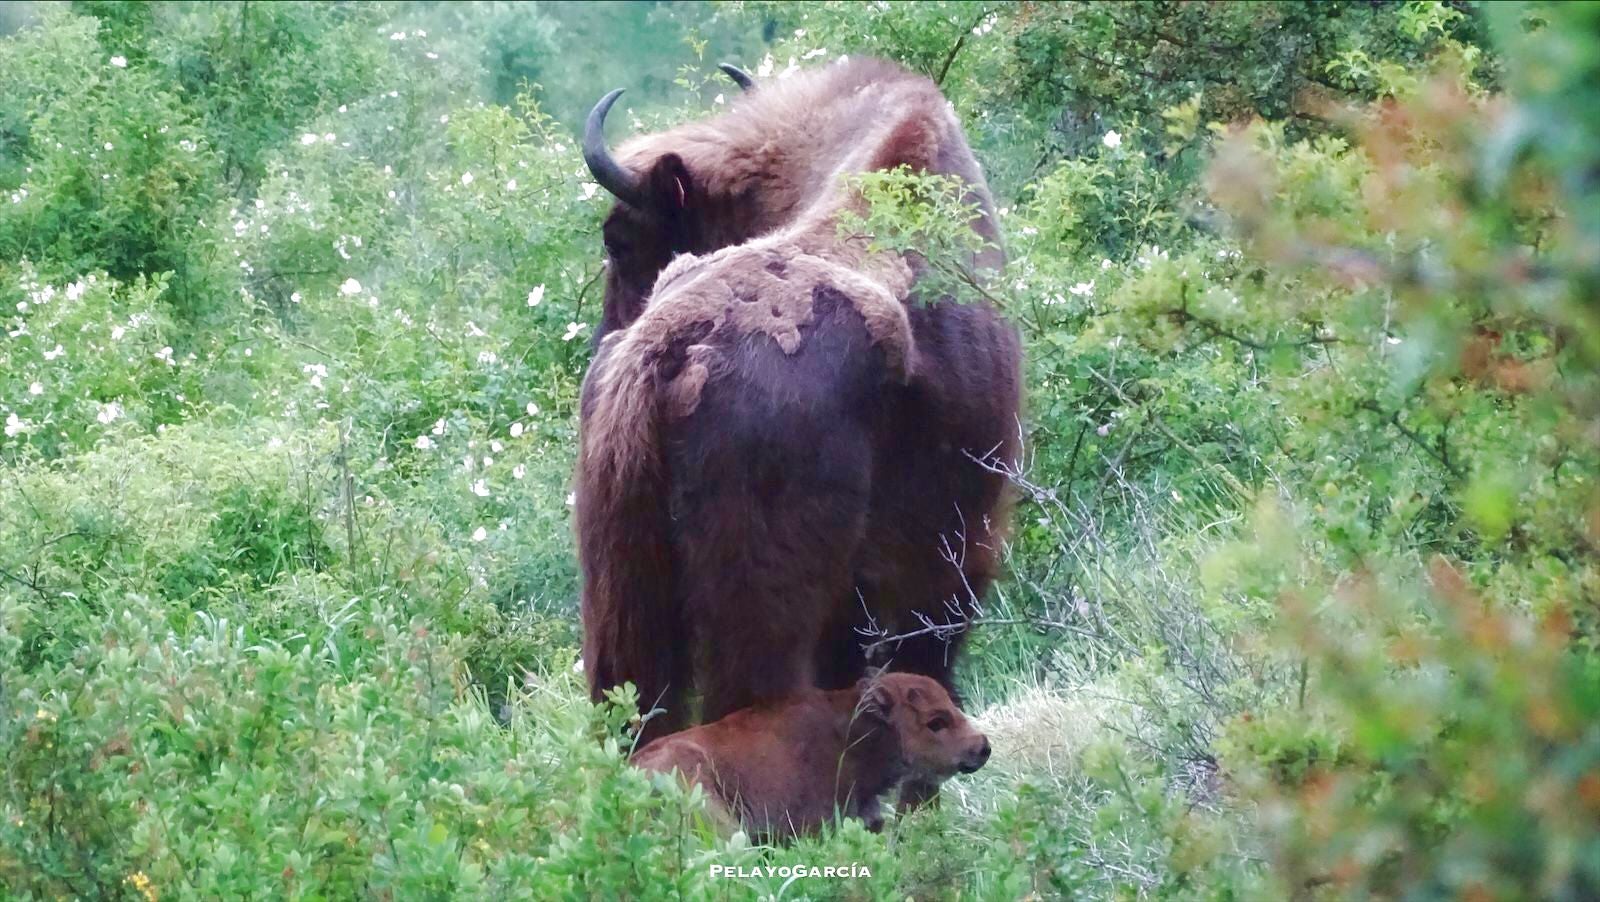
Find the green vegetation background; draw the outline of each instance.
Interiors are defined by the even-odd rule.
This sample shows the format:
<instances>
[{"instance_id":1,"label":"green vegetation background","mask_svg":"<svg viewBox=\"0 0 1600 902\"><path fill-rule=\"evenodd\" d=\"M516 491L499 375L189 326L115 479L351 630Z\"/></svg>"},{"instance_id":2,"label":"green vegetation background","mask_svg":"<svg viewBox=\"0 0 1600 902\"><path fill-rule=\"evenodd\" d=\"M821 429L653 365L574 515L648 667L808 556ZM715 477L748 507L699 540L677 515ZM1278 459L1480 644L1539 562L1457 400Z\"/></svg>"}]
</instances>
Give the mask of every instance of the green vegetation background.
<instances>
[{"instance_id":1,"label":"green vegetation background","mask_svg":"<svg viewBox=\"0 0 1600 902\"><path fill-rule=\"evenodd\" d=\"M209 4L0 5L0 848L0 893L13 898L1594 898L1600 894L1600 200L1600 6L1443 3L1191 4L989 3ZM1006 577L982 609L961 679L996 752L992 765L876 837L852 823L786 850L714 837L698 823L699 798L625 767L631 705L591 707L574 668L577 633L568 494L577 391L599 302L599 221L609 203L584 172L572 129L604 89L629 88L613 138L725 109L736 91L713 67L728 58L767 80L849 54L886 55L941 81L992 180L1012 262L1002 281L979 288L954 264L966 239L949 186L900 172L862 180L879 241L928 253L945 289L989 294L1020 324L1028 349L1027 456ZM710 878L711 865L865 864L868 879Z\"/></svg>"}]
</instances>

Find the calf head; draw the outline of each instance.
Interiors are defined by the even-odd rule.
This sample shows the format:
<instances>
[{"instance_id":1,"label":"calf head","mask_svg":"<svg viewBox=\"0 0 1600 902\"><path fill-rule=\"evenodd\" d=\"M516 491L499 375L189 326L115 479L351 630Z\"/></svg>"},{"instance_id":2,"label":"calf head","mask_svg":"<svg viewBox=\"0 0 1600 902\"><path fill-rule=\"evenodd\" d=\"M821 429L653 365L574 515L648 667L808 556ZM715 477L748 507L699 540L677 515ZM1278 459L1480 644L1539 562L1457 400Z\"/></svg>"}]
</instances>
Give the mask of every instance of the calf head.
<instances>
[{"instance_id":1,"label":"calf head","mask_svg":"<svg viewBox=\"0 0 1600 902\"><path fill-rule=\"evenodd\" d=\"M985 735L973 727L940 684L926 676L904 673L886 673L861 680L862 698L861 709L867 716L880 719L896 734L908 777L936 781L961 773L971 773L982 767L990 757L990 745Z\"/></svg>"}]
</instances>

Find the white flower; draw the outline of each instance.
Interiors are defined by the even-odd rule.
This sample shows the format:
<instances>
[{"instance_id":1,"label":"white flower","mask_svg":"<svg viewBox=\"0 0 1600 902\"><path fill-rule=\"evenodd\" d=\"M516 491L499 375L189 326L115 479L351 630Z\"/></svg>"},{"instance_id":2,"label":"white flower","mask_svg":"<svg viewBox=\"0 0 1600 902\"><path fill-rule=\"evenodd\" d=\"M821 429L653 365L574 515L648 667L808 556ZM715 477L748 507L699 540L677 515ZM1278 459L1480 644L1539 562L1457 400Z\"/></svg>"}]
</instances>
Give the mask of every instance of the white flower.
<instances>
[{"instance_id":1,"label":"white flower","mask_svg":"<svg viewBox=\"0 0 1600 902\"><path fill-rule=\"evenodd\" d=\"M173 349L169 346L165 346L154 355L156 359L162 361L169 366L174 366L175 362L173 358Z\"/></svg>"},{"instance_id":2,"label":"white flower","mask_svg":"<svg viewBox=\"0 0 1600 902\"><path fill-rule=\"evenodd\" d=\"M102 404L96 418L99 423L104 424L109 424L123 415L123 407L118 403L113 401Z\"/></svg>"},{"instance_id":3,"label":"white flower","mask_svg":"<svg viewBox=\"0 0 1600 902\"><path fill-rule=\"evenodd\" d=\"M582 323L570 321L562 338L563 342L569 342L580 334L586 326Z\"/></svg>"},{"instance_id":4,"label":"white flower","mask_svg":"<svg viewBox=\"0 0 1600 902\"><path fill-rule=\"evenodd\" d=\"M463 186L470 186L474 180L473 174L469 171L465 171L460 177L460 181Z\"/></svg>"},{"instance_id":5,"label":"white flower","mask_svg":"<svg viewBox=\"0 0 1600 902\"><path fill-rule=\"evenodd\" d=\"M824 55L828 52L826 48L816 48L801 55L801 60L809 60Z\"/></svg>"},{"instance_id":6,"label":"white flower","mask_svg":"<svg viewBox=\"0 0 1600 902\"><path fill-rule=\"evenodd\" d=\"M4 432L7 437L13 437L29 429L29 424L19 418L15 412L9 413L5 423Z\"/></svg>"},{"instance_id":7,"label":"white flower","mask_svg":"<svg viewBox=\"0 0 1600 902\"><path fill-rule=\"evenodd\" d=\"M529 401L525 409L529 416L537 416L540 410L536 403Z\"/></svg>"},{"instance_id":8,"label":"white flower","mask_svg":"<svg viewBox=\"0 0 1600 902\"><path fill-rule=\"evenodd\" d=\"M477 360L480 365L493 365L498 359L496 354L491 351L483 351L478 354Z\"/></svg>"},{"instance_id":9,"label":"white flower","mask_svg":"<svg viewBox=\"0 0 1600 902\"><path fill-rule=\"evenodd\" d=\"M514 177L505 183L505 190L509 192L513 192L517 190L518 186L518 182Z\"/></svg>"},{"instance_id":10,"label":"white flower","mask_svg":"<svg viewBox=\"0 0 1600 902\"><path fill-rule=\"evenodd\" d=\"M416 438L414 445L417 450L431 450L434 446L434 442L426 435L421 435Z\"/></svg>"},{"instance_id":11,"label":"white flower","mask_svg":"<svg viewBox=\"0 0 1600 902\"><path fill-rule=\"evenodd\" d=\"M65 355L65 351L62 345L57 343L53 349L44 351L42 355L45 360L50 361Z\"/></svg>"},{"instance_id":12,"label":"white flower","mask_svg":"<svg viewBox=\"0 0 1600 902\"><path fill-rule=\"evenodd\" d=\"M472 535L472 540L475 542L483 542L487 537L487 530L481 526L476 529Z\"/></svg>"},{"instance_id":13,"label":"white flower","mask_svg":"<svg viewBox=\"0 0 1600 902\"><path fill-rule=\"evenodd\" d=\"M1403 340L1397 336L1386 336L1385 340L1387 344L1394 345L1399 345Z\"/></svg>"},{"instance_id":14,"label":"white flower","mask_svg":"<svg viewBox=\"0 0 1600 902\"><path fill-rule=\"evenodd\" d=\"M768 53L757 67L756 74L758 78L765 78L770 77L773 71L775 63L772 56Z\"/></svg>"},{"instance_id":15,"label":"white flower","mask_svg":"<svg viewBox=\"0 0 1600 902\"><path fill-rule=\"evenodd\" d=\"M718 93L713 99L713 103L719 105L725 104L726 100L724 94Z\"/></svg>"},{"instance_id":16,"label":"white flower","mask_svg":"<svg viewBox=\"0 0 1600 902\"><path fill-rule=\"evenodd\" d=\"M520 422L514 422L509 429L509 435L513 438L520 438L524 432L524 425Z\"/></svg>"},{"instance_id":17,"label":"white flower","mask_svg":"<svg viewBox=\"0 0 1600 902\"><path fill-rule=\"evenodd\" d=\"M446 424L445 419L441 418L436 421L431 430L432 435L443 435L446 429Z\"/></svg>"},{"instance_id":18,"label":"white flower","mask_svg":"<svg viewBox=\"0 0 1600 902\"><path fill-rule=\"evenodd\" d=\"M429 51L424 55L430 60L435 60L439 59L439 55L435 52Z\"/></svg>"},{"instance_id":19,"label":"white flower","mask_svg":"<svg viewBox=\"0 0 1600 902\"><path fill-rule=\"evenodd\" d=\"M582 185L582 200L588 200L593 198L599 189L599 184L592 182L584 182Z\"/></svg>"},{"instance_id":20,"label":"white flower","mask_svg":"<svg viewBox=\"0 0 1600 902\"><path fill-rule=\"evenodd\" d=\"M297 304L302 303L303 297L300 292L297 291L290 294L290 298L291 302Z\"/></svg>"},{"instance_id":21,"label":"white flower","mask_svg":"<svg viewBox=\"0 0 1600 902\"><path fill-rule=\"evenodd\" d=\"M338 108L338 113L346 113L348 108L347 105L341 104Z\"/></svg>"},{"instance_id":22,"label":"white flower","mask_svg":"<svg viewBox=\"0 0 1600 902\"><path fill-rule=\"evenodd\" d=\"M117 68L126 68L127 64L126 58L120 55L109 58L110 65Z\"/></svg>"},{"instance_id":23,"label":"white flower","mask_svg":"<svg viewBox=\"0 0 1600 902\"><path fill-rule=\"evenodd\" d=\"M348 278L340 286L340 293L347 296L358 294L362 291L362 286L360 282L354 278Z\"/></svg>"},{"instance_id":24,"label":"white flower","mask_svg":"<svg viewBox=\"0 0 1600 902\"><path fill-rule=\"evenodd\" d=\"M512 471L512 475L514 479L520 480L525 477L526 470L524 465L519 463L520 464L515 465Z\"/></svg>"},{"instance_id":25,"label":"white flower","mask_svg":"<svg viewBox=\"0 0 1600 902\"><path fill-rule=\"evenodd\" d=\"M532 307L538 306L543 300L545 293L545 286L541 283L528 293L527 298L527 306Z\"/></svg>"},{"instance_id":26,"label":"white flower","mask_svg":"<svg viewBox=\"0 0 1600 902\"><path fill-rule=\"evenodd\" d=\"M505 445L497 439L490 441L490 449L492 452L497 454L503 452Z\"/></svg>"},{"instance_id":27,"label":"white flower","mask_svg":"<svg viewBox=\"0 0 1600 902\"><path fill-rule=\"evenodd\" d=\"M65 289L65 296L67 300L74 301L80 298L83 294L86 287L85 283L80 280L67 285Z\"/></svg>"},{"instance_id":28,"label":"white flower","mask_svg":"<svg viewBox=\"0 0 1600 902\"><path fill-rule=\"evenodd\" d=\"M406 35L404 31L398 31L390 34L389 39L392 41L402 41L406 39Z\"/></svg>"},{"instance_id":29,"label":"white flower","mask_svg":"<svg viewBox=\"0 0 1600 902\"><path fill-rule=\"evenodd\" d=\"M1108 270L1113 266L1112 262L1108 259L1103 259L1101 263L1100 268L1103 270L1101 271Z\"/></svg>"},{"instance_id":30,"label":"white flower","mask_svg":"<svg viewBox=\"0 0 1600 902\"><path fill-rule=\"evenodd\" d=\"M1097 428L1096 431L1097 435L1104 437L1108 435L1112 426L1112 422L1106 422Z\"/></svg>"},{"instance_id":31,"label":"white flower","mask_svg":"<svg viewBox=\"0 0 1600 902\"><path fill-rule=\"evenodd\" d=\"M478 479L471 484L471 490L473 494L479 497L488 497L490 492L485 479Z\"/></svg>"},{"instance_id":32,"label":"white flower","mask_svg":"<svg viewBox=\"0 0 1600 902\"><path fill-rule=\"evenodd\" d=\"M1087 296L1092 294L1094 289L1094 283L1092 280L1087 282L1079 282L1072 286L1068 289L1070 293L1076 296Z\"/></svg>"},{"instance_id":33,"label":"white flower","mask_svg":"<svg viewBox=\"0 0 1600 902\"><path fill-rule=\"evenodd\" d=\"M122 325L115 325L111 331L111 338L114 340L120 340L124 335L126 331Z\"/></svg>"},{"instance_id":34,"label":"white flower","mask_svg":"<svg viewBox=\"0 0 1600 902\"><path fill-rule=\"evenodd\" d=\"M567 494L566 501L566 505L570 507L575 506L576 499L575 492Z\"/></svg>"},{"instance_id":35,"label":"white flower","mask_svg":"<svg viewBox=\"0 0 1600 902\"><path fill-rule=\"evenodd\" d=\"M314 387L319 389L323 387L322 379L327 377L328 371L325 365L319 363L317 364L304 364L301 371L311 375L310 384Z\"/></svg>"},{"instance_id":36,"label":"white flower","mask_svg":"<svg viewBox=\"0 0 1600 902\"><path fill-rule=\"evenodd\" d=\"M43 394L43 388L42 383L35 381L29 385L28 392L31 395L37 396Z\"/></svg>"},{"instance_id":37,"label":"white flower","mask_svg":"<svg viewBox=\"0 0 1600 902\"><path fill-rule=\"evenodd\" d=\"M1109 149L1115 149L1121 146L1122 141L1122 137L1116 130L1110 130L1102 137L1102 144Z\"/></svg>"},{"instance_id":38,"label":"white flower","mask_svg":"<svg viewBox=\"0 0 1600 902\"><path fill-rule=\"evenodd\" d=\"M105 142L103 146L106 151L110 151L114 150L114 145L110 142Z\"/></svg>"},{"instance_id":39,"label":"white flower","mask_svg":"<svg viewBox=\"0 0 1600 902\"><path fill-rule=\"evenodd\" d=\"M494 461L494 457L485 455L482 459L482 464L485 469L492 467ZM485 493L488 491L485 487Z\"/></svg>"},{"instance_id":40,"label":"white flower","mask_svg":"<svg viewBox=\"0 0 1600 902\"><path fill-rule=\"evenodd\" d=\"M300 140L302 145L307 146L314 144L319 140L319 136L313 133L303 133Z\"/></svg>"}]
</instances>

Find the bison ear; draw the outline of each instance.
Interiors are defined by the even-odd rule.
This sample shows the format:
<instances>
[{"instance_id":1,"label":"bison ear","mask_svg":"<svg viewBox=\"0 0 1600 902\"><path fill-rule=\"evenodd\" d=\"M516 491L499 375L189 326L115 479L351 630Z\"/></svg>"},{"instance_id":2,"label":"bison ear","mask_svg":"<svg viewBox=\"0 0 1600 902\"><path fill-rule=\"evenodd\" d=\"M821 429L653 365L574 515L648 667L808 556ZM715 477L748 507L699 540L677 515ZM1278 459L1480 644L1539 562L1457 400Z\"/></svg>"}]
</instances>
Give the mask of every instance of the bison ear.
<instances>
[{"instance_id":1,"label":"bison ear","mask_svg":"<svg viewBox=\"0 0 1600 902\"><path fill-rule=\"evenodd\" d=\"M693 180L681 157L675 153L664 153L652 166L647 177L648 194L658 211L672 217L689 208L694 198L695 188Z\"/></svg>"},{"instance_id":2,"label":"bison ear","mask_svg":"<svg viewBox=\"0 0 1600 902\"><path fill-rule=\"evenodd\" d=\"M887 719L894 706L894 700L887 686L876 679L876 673L862 678L857 684L860 700L857 706L857 712L861 715L878 719Z\"/></svg>"},{"instance_id":3,"label":"bison ear","mask_svg":"<svg viewBox=\"0 0 1600 902\"><path fill-rule=\"evenodd\" d=\"M895 124L882 134L867 167L868 171L889 170L904 165L914 172L924 172L934 164L938 151L940 134L936 124L925 116L908 116Z\"/></svg>"}]
</instances>

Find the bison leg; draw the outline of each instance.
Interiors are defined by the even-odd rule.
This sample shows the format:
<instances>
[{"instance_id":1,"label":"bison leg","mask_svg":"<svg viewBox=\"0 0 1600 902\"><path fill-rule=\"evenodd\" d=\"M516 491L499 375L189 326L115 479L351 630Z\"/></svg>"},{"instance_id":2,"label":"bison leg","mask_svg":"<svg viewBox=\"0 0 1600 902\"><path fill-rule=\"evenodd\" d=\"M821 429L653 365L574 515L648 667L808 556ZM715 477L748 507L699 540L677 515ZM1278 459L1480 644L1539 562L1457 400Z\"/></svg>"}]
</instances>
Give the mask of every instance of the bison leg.
<instances>
[{"instance_id":1,"label":"bison leg","mask_svg":"<svg viewBox=\"0 0 1600 902\"><path fill-rule=\"evenodd\" d=\"M689 588L687 609L698 635L703 721L710 722L747 705L781 699L816 683L815 656L825 620L839 595L849 589L849 558L862 530L865 507L864 493L834 492L812 481L787 491L768 485L766 493L731 476L718 486L717 501L700 521L706 527L679 539L682 583Z\"/></svg>"},{"instance_id":2,"label":"bison leg","mask_svg":"<svg viewBox=\"0 0 1600 902\"><path fill-rule=\"evenodd\" d=\"M864 602L853 585L845 594L846 600L836 608L835 613L824 628L816 646L815 661L816 687L830 690L846 688L854 685L865 673L869 663L865 646L872 641L870 624L865 615Z\"/></svg>"},{"instance_id":3,"label":"bison leg","mask_svg":"<svg viewBox=\"0 0 1600 902\"><path fill-rule=\"evenodd\" d=\"M836 645L854 644L857 655L894 670L922 674L939 682L959 704L953 673L964 643L969 621L994 579L996 564L995 543L989 533L971 537L960 533L938 538L924 534L913 540L899 531L869 537L862 550L879 558L862 571L865 605L876 627L877 637L863 636L853 628L837 630L828 637ZM864 646L872 646L871 653L863 656Z\"/></svg>"}]
</instances>

